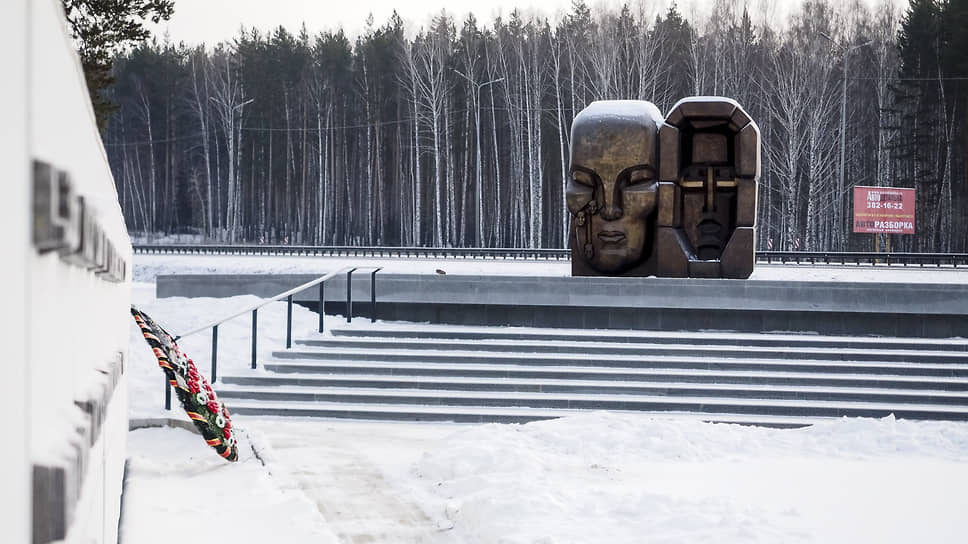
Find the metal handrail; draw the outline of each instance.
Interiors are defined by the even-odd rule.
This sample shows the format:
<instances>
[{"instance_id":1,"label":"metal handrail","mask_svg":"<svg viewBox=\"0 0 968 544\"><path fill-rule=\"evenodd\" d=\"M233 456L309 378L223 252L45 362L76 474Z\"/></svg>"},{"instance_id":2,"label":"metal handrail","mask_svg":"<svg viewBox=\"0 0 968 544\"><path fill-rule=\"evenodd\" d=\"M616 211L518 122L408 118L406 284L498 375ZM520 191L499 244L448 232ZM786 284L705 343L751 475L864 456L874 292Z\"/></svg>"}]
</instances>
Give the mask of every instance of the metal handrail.
<instances>
[{"instance_id":1,"label":"metal handrail","mask_svg":"<svg viewBox=\"0 0 968 544\"><path fill-rule=\"evenodd\" d=\"M179 335L174 338L176 341L180 339L214 327L240 316L251 312L269 304L298 293L304 290L319 284L335 276L356 268L346 267L336 271L328 273L313 280L296 287L229 316L202 326L185 333Z\"/></svg>"},{"instance_id":2,"label":"metal handrail","mask_svg":"<svg viewBox=\"0 0 968 544\"><path fill-rule=\"evenodd\" d=\"M383 267L345 267L337 271L328 273L231 315L173 337L176 341L188 336L210 329L212 330L211 383L215 384L217 377L218 326L250 312L252 316L251 352L251 369L257 369L258 310L271 303L287 299L286 350L292 347L292 316L293 296L314 286L319 285L319 319L318 330L321 334L324 330L325 298L324 283L335 276L346 273L347 283L346 317L348 322L352 322L352 273L362 268L371 270L370 276L371 300L371 321L376 322L376 275ZM171 396L170 383L165 379L165 410L171 410Z\"/></svg>"}]
</instances>

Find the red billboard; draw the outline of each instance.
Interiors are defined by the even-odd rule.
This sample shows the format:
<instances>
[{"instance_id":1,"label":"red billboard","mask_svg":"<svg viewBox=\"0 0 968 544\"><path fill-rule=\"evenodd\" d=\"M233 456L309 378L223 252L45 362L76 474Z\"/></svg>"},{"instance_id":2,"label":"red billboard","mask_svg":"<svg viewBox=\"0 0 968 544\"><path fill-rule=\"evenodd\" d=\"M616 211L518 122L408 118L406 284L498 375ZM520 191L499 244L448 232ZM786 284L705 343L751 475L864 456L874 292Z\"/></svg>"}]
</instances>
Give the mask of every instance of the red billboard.
<instances>
[{"instance_id":1,"label":"red billboard","mask_svg":"<svg viewBox=\"0 0 968 544\"><path fill-rule=\"evenodd\" d=\"M857 186L854 189L854 208L853 233L878 233L915 234L915 189L901 188Z\"/></svg>"}]
</instances>

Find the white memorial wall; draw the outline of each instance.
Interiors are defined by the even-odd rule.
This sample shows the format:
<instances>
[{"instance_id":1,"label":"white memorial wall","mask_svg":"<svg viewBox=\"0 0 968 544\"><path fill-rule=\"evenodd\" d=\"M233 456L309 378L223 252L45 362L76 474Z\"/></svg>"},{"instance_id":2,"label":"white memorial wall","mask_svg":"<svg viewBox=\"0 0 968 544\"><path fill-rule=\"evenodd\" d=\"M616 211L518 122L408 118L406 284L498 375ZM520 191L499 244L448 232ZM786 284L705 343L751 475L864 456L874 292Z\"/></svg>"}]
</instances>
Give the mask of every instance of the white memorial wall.
<instances>
[{"instance_id":1,"label":"white memorial wall","mask_svg":"<svg viewBox=\"0 0 968 544\"><path fill-rule=\"evenodd\" d=\"M0 408L5 416L3 456L0 469L4 498L0 518L5 544L60 542L116 543L128 422L124 374L128 348L131 247L80 66L58 0L5 0L0 18L0 61L5 79L0 101L5 127L0 133L0 168L3 172L0 230L10 255L5 261L3 319L4 343L8 348L0 390Z\"/></svg>"}]
</instances>

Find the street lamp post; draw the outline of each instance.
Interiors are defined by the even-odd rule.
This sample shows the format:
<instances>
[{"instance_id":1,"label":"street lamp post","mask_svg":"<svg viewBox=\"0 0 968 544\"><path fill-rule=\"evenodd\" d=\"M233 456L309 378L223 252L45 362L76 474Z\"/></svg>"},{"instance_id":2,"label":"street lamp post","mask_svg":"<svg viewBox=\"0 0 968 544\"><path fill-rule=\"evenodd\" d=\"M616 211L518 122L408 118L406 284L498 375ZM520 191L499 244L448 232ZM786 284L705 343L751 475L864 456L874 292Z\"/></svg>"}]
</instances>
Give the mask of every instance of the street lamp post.
<instances>
[{"instance_id":1,"label":"street lamp post","mask_svg":"<svg viewBox=\"0 0 968 544\"><path fill-rule=\"evenodd\" d=\"M475 191L476 205L475 210L477 230L476 231L476 243L477 247L484 247L483 207L482 182L482 152L480 138L480 92L483 87L497 82L504 81L503 77L478 84L472 79L460 71L453 69L454 72L462 77L469 82L471 86L475 88L474 93L474 104L476 152L476 178Z\"/></svg>"},{"instance_id":2,"label":"street lamp post","mask_svg":"<svg viewBox=\"0 0 968 544\"><path fill-rule=\"evenodd\" d=\"M844 242L846 237L844 233L844 198L846 158L846 111L847 89L848 59L850 52L873 43L869 41L859 45L847 46L838 42L825 33L818 33L841 50L843 55L842 102L841 107L840 172L837 189L836 221L838 226L838 237L836 250L844 251Z\"/></svg>"}]
</instances>

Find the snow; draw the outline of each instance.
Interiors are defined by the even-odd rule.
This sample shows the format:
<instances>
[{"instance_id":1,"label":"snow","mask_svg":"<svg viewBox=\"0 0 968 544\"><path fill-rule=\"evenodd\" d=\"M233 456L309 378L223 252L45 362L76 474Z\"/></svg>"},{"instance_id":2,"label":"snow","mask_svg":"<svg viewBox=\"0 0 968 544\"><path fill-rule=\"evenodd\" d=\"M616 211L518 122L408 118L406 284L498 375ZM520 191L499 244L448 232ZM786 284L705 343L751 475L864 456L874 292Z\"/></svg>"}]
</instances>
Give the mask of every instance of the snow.
<instances>
[{"instance_id":1,"label":"snow","mask_svg":"<svg viewBox=\"0 0 968 544\"><path fill-rule=\"evenodd\" d=\"M158 275L181 274L322 274L349 266L384 267L383 273L410 274L437 274L439 269L447 274L468 275L504 275L571 276L571 265L568 261L485 260L463 259L401 259L350 257L270 256L207 255L160 255L138 254L134 256L133 278L135 282L153 282ZM968 268L935 268L884 266L837 266L771 265L757 264L749 281L793 281L915 283L951 283L968 284Z\"/></svg>"},{"instance_id":2,"label":"snow","mask_svg":"<svg viewBox=\"0 0 968 544\"><path fill-rule=\"evenodd\" d=\"M381 493L374 493L374 503L383 495L406 500L425 514L426 541L478 543L585 542L695 542L704 538L717 542L893 542L958 542L968 525L962 513L968 502L961 490L968 481L968 425L945 423L917 423L892 420L838 420L799 430L779 430L653 418L639 415L595 413L524 425L454 425L400 424L272 419L249 420L286 462L298 467L302 480L321 483L332 469L321 458L350 458L381 482Z\"/></svg>"},{"instance_id":3,"label":"snow","mask_svg":"<svg viewBox=\"0 0 968 544\"><path fill-rule=\"evenodd\" d=\"M312 503L300 491L281 487L279 482L254 455L246 439L240 440L240 459L235 463L228 463L213 453L200 436L183 429L171 428L134 430L129 435L127 468L119 541L130 544L168 544L175 539L210 542L258 543L262 542L333 543L339 542Z\"/></svg>"},{"instance_id":4,"label":"snow","mask_svg":"<svg viewBox=\"0 0 968 544\"><path fill-rule=\"evenodd\" d=\"M206 241L203 235L199 234L181 234L154 232L150 233L140 232L129 232L132 245L143 244L197 244L212 243Z\"/></svg>"},{"instance_id":5,"label":"snow","mask_svg":"<svg viewBox=\"0 0 968 544\"><path fill-rule=\"evenodd\" d=\"M579 112L579 116L593 116L618 120L627 119L638 121L644 116L655 123L656 127L662 126L665 118L656 105L651 102L639 100L598 100L590 103L586 108Z\"/></svg>"},{"instance_id":6,"label":"snow","mask_svg":"<svg viewBox=\"0 0 968 544\"><path fill-rule=\"evenodd\" d=\"M678 109L680 105L688 103L694 103L698 102L702 103L709 102L725 102L745 112L741 105L735 100L729 97L715 96L694 96L690 97L686 97L681 99L670 109L670 113ZM761 132L760 131L756 122L751 120L748 124L752 125L758 137ZM759 155L760 151L758 148L757 155Z\"/></svg>"},{"instance_id":7,"label":"snow","mask_svg":"<svg viewBox=\"0 0 968 544\"><path fill-rule=\"evenodd\" d=\"M350 266L371 267L383 267L385 272L404 274L438 274L437 269L449 274L474 275L486 274L495 275L536 275L559 276L570 275L570 263L552 261L544 262L507 260L487 261L482 260L406 259L390 259L350 257L198 255L154 255L140 254L135 256L134 282L153 282L158 275L175 274L316 274L320 275Z\"/></svg>"},{"instance_id":8,"label":"snow","mask_svg":"<svg viewBox=\"0 0 968 544\"><path fill-rule=\"evenodd\" d=\"M631 413L587 413L525 425L396 423L234 416L235 427L242 431L239 462L231 465L214 454L197 434L170 428L131 431L121 542L138 544L170 541L169 525L191 538L254 542L336 542L573 543L812 542L962 542L968 527L968 423L838 418L795 431L706 423L689 418L660 418ZM134 276L143 282L160 273L315 273L362 261L386 263L391 271L425 273L444 267L448 273L568 273L568 263L267 257L137 256ZM132 301L175 335L258 302L257 297L155 299L153 282L135 284ZM962 270L757 267L756 279L797 279L803 281L889 281L919 283L963 283L968 277ZM163 411L163 377L132 319L129 379L130 417L185 417L181 411ZM251 319L245 315L219 327L219 375L249 371ZM286 304L278 301L259 310L259 361L284 345ZM207 375L211 336L204 332L178 341ZM294 339L313 337L318 316L297 304L293 309ZM325 327L346 326L340 318L329 317ZM380 328L400 328L400 324L376 323ZM375 326L362 319L353 328Z\"/></svg>"},{"instance_id":9,"label":"snow","mask_svg":"<svg viewBox=\"0 0 968 544\"><path fill-rule=\"evenodd\" d=\"M734 107L741 107L736 100L728 97L707 95L709 96L694 96L682 98L674 105L670 111L673 111L682 104L689 103L724 102L731 104Z\"/></svg>"}]
</instances>

